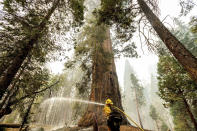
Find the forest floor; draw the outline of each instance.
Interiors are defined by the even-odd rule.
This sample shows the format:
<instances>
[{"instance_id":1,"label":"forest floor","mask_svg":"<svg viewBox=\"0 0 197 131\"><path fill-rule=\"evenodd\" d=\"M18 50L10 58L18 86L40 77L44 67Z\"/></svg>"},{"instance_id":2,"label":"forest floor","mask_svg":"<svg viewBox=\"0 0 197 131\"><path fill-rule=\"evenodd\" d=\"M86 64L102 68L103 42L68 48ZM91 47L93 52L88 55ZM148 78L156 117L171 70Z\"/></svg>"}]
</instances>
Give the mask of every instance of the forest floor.
<instances>
[{"instance_id":1,"label":"forest floor","mask_svg":"<svg viewBox=\"0 0 197 131\"><path fill-rule=\"evenodd\" d=\"M64 128L56 130L53 131L93 131L93 128L92 127L88 128L73 127L71 128ZM120 131L140 131L140 129L136 128L137 127L123 125L120 127ZM99 127L98 131L108 131L108 127L106 126L99 126ZM146 131L152 131L150 130L143 130Z\"/></svg>"},{"instance_id":2,"label":"forest floor","mask_svg":"<svg viewBox=\"0 0 197 131\"><path fill-rule=\"evenodd\" d=\"M68 128L62 128L54 130L52 131L93 131L93 128L92 127L86 128L74 127L70 128L66 127ZM137 127L123 125L120 127L120 131L140 131L140 129L136 128ZM99 126L99 130L97 131L108 131L108 127L106 126ZM13 128L7 128L6 131L19 131L19 129ZM43 131L40 127L40 130L39 128L35 131ZM152 131L150 130L143 130L146 131ZM48 130L43 130L46 131Z\"/></svg>"}]
</instances>

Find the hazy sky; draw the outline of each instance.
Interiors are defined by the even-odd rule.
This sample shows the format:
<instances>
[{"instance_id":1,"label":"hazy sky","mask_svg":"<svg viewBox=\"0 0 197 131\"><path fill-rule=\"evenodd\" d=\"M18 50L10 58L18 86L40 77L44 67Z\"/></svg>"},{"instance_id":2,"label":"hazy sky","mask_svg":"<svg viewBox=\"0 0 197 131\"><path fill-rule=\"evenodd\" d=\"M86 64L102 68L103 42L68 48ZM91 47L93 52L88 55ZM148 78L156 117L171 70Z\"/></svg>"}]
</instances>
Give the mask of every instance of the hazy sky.
<instances>
[{"instance_id":1,"label":"hazy sky","mask_svg":"<svg viewBox=\"0 0 197 131\"><path fill-rule=\"evenodd\" d=\"M138 49L140 54L141 58L135 59L129 59L129 61L132 66L137 74L138 78L144 83L146 84L149 83L150 77L152 71L156 72L155 66L157 63L158 59L156 55L152 53L148 52L146 48L143 48L145 54L142 53L141 49ZM179 4L179 0L159 0L159 7L161 12L160 17L160 19L163 20L168 14L170 17L168 17L165 21L171 24L173 24L171 17L179 17L180 12L181 8ZM122 59L117 59L115 60L116 64L116 67L120 85L123 86L123 80L124 66L125 58L120 58ZM64 67L62 62L52 62L54 63L50 63L49 67L52 72L55 73L61 73ZM187 17L182 18L183 21L188 22L190 18L189 14ZM191 12L191 14L194 14L194 12L197 12L197 7L195 7ZM139 38L137 37L133 38L137 40ZM139 46L139 43L138 44Z\"/></svg>"}]
</instances>

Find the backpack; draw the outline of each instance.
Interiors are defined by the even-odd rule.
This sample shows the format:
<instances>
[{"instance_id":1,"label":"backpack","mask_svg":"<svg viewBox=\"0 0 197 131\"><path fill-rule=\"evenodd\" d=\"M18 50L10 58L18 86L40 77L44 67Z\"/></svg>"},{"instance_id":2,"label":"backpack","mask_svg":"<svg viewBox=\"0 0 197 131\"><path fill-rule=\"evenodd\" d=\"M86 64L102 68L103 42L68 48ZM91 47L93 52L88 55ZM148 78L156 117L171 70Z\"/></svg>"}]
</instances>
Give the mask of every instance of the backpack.
<instances>
[{"instance_id":1,"label":"backpack","mask_svg":"<svg viewBox=\"0 0 197 131\"><path fill-rule=\"evenodd\" d=\"M120 113L116 111L114 111L110 113L108 121L108 125L111 129L113 131L119 131L120 129L120 125L122 121L122 117Z\"/></svg>"}]
</instances>

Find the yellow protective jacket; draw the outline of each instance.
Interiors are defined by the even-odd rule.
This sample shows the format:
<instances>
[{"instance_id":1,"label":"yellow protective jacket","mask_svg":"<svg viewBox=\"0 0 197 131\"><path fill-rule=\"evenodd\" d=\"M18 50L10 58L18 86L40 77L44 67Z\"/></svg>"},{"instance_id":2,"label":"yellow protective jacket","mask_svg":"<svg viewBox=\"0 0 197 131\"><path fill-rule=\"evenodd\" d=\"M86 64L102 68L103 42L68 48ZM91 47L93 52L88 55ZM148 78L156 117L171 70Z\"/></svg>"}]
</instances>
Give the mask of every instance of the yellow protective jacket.
<instances>
[{"instance_id":1,"label":"yellow protective jacket","mask_svg":"<svg viewBox=\"0 0 197 131\"><path fill-rule=\"evenodd\" d=\"M112 111L111 108L107 105L105 105L103 111L104 109L104 114L106 115L107 119Z\"/></svg>"}]
</instances>

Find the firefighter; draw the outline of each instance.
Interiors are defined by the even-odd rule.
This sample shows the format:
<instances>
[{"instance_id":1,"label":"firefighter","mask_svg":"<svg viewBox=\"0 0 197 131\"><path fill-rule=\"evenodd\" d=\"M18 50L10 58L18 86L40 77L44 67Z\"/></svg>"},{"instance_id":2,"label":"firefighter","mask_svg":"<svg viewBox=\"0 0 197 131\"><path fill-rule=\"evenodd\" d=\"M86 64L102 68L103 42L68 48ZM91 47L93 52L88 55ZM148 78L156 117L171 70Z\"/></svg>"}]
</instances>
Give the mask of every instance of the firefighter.
<instances>
[{"instance_id":1,"label":"firefighter","mask_svg":"<svg viewBox=\"0 0 197 131\"><path fill-rule=\"evenodd\" d=\"M107 99L105 103L104 110L104 112L107 118L107 124L109 131L120 131L120 125L122 121L122 117L120 113L114 108L113 107L113 103L111 99Z\"/></svg>"}]
</instances>

